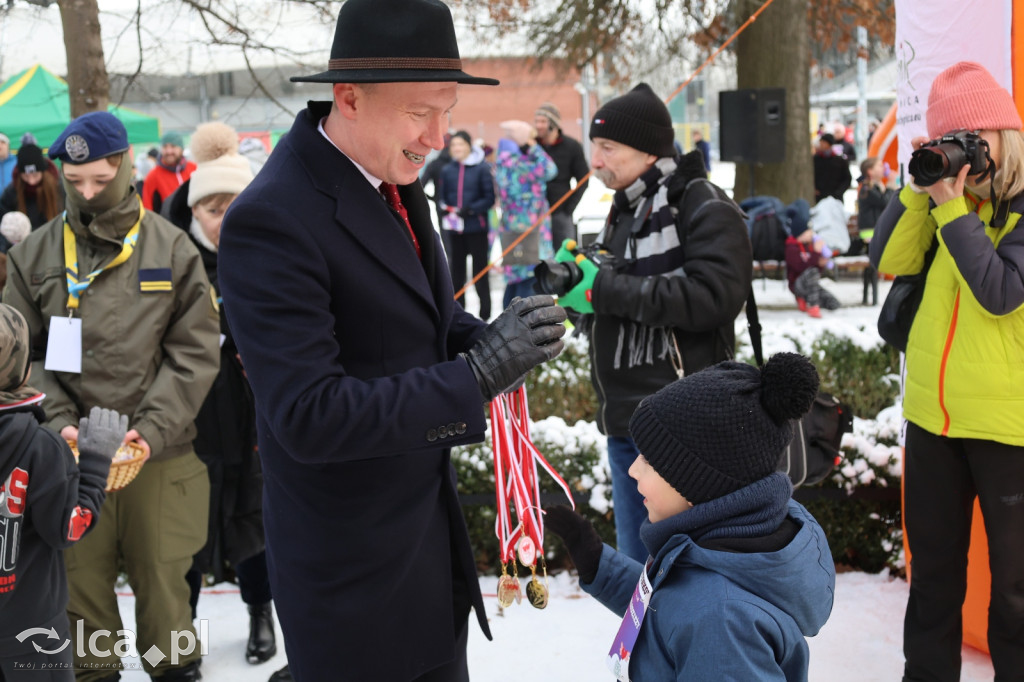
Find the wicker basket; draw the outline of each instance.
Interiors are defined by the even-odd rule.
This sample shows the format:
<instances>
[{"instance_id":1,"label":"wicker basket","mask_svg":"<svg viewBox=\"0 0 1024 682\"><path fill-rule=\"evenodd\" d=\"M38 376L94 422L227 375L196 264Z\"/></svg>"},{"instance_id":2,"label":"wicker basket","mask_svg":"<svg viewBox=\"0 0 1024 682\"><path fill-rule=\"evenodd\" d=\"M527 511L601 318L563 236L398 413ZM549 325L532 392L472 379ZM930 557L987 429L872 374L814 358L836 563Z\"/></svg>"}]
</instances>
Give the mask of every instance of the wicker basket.
<instances>
[{"instance_id":1,"label":"wicker basket","mask_svg":"<svg viewBox=\"0 0 1024 682\"><path fill-rule=\"evenodd\" d=\"M121 446L111 464L107 480L106 491L109 492L119 490L127 486L136 477L149 456L142 447L132 442L129 442ZM79 456L77 442L73 440L67 440L77 462ZM126 451L130 456L125 457Z\"/></svg>"}]
</instances>

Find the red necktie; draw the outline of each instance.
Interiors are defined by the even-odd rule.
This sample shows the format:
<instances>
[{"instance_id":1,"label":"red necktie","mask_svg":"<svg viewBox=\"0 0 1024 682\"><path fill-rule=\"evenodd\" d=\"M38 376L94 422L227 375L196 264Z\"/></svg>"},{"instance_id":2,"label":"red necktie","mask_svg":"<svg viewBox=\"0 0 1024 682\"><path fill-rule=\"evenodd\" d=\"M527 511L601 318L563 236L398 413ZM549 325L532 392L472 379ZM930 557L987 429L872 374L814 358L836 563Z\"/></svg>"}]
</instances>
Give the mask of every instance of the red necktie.
<instances>
[{"instance_id":1,"label":"red necktie","mask_svg":"<svg viewBox=\"0 0 1024 682\"><path fill-rule=\"evenodd\" d=\"M386 182L382 182L380 186L380 190L389 206L398 213L407 227L413 243L418 258L422 259L421 249L417 238L413 231L409 221L407 211L401 202L396 184Z\"/></svg>"}]
</instances>

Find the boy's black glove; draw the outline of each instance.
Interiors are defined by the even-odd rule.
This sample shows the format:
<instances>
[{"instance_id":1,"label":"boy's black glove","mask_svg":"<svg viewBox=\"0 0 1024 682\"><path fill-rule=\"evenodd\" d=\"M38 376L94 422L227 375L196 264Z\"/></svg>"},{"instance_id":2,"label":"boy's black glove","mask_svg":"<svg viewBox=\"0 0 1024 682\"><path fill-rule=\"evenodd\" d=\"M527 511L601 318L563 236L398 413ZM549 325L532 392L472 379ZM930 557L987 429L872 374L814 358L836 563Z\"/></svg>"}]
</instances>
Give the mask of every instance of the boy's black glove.
<instances>
[{"instance_id":1,"label":"boy's black glove","mask_svg":"<svg viewBox=\"0 0 1024 682\"><path fill-rule=\"evenodd\" d=\"M554 358L563 350L564 342L560 339L565 333L564 323L566 316L564 309L556 305L552 297L538 295L525 298L515 298L506 310L487 326L480 338L470 350L461 354L472 370L485 401L489 401L513 386L534 366Z\"/></svg>"},{"instance_id":2,"label":"boy's black glove","mask_svg":"<svg viewBox=\"0 0 1024 682\"><path fill-rule=\"evenodd\" d=\"M563 541L577 569L580 583L590 584L596 577L603 548L603 542L591 522L567 506L559 505L547 509L544 518L545 528L557 534Z\"/></svg>"},{"instance_id":3,"label":"boy's black glove","mask_svg":"<svg viewBox=\"0 0 1024 682\"><path fill-rule=\"evenodd\" d=\"M128 415L121 415L116 411L95 406L90 409L89 418L80 418L78 438L78 448L80 453L87 453L103 456L110 461L122 443L127 431Z\"/></svg>"}]
</instances>

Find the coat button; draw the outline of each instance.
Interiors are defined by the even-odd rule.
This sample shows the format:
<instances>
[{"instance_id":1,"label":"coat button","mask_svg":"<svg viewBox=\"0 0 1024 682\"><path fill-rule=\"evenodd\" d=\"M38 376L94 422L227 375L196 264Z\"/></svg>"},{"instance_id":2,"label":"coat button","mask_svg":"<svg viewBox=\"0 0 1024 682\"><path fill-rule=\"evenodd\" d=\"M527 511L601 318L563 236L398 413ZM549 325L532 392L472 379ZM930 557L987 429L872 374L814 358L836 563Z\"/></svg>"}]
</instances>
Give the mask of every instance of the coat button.
<instances>
[{"instance_id":1,"label":"coat button","mask_svg":"<svg viewBox=\"0 0 1024 682\"><path fill-rule=\"evenodd\" d=\"M447 432L450 437L456 437L457 433L456 423L450 423L447 427Z\"/></svg>"},{"instance_id":2,"label":"coat button","mask_svg":"<svg viewBox=\"0 0 1024 682\"><path fill-rule=\"evenodd\" d=\"M468 427L466 423L461 422L456 425L456 432L458 435L462 435L466 433Z\"/></svg>"},{"instance_id":3,"label":"coat button","mask_svg":"<svg viewBox=\"0 0 1024 682\"><path fill-rule=\"evenodd\" d=\"M448 437L447 427L445 425L441 425L437 430L439 438L443 439Z\"/></svg>"},{"instance_id":4,"label":"coat button","mask_svg":"<svg viewBox=\"0 0 1024 682\"><path fill-rule=\"evenodd\" d=\"M436 429L430 429L427 433L427 439L429 442L433 442L437 440L438 434Z\"/></svg>"},{"instance_id":5,"label":"coat button","mask_svg":"<svg viewBox=\"0 0 1024 682\"><path fill-rule=\"evenodd\" d=\"M90 358L94 356L94 351L90 349L85 352L85 355Z\"/></svg>"}]
</instances>

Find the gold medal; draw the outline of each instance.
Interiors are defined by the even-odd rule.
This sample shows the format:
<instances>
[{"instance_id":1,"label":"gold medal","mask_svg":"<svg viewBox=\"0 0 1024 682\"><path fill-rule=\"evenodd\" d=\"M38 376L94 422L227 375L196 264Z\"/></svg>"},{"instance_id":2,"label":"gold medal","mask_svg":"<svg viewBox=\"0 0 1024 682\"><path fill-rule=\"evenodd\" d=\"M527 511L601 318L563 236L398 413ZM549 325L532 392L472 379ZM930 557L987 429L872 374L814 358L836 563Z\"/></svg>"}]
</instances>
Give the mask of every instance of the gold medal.
<instances>
[{"instance_id":1,"label":"gold medal","mask_svg":"<svg viewBox=\"0 0 1024 682\"><path fill-rule=\"evenodd\" d=\"M508 575L504 575L499 579L497 591L499 604L504 608L511 606L513 602L521 602L522 596L522 589L518 579Z\"/></svg>"},{"instance_id":2,"label":"gold medal","mask_svg":"<svg viewBox=\"0 0 1024 682\"><path fill-rule=\"evenodd\" d=\"M525 590L527 599L532 606L538 609L544 609L548 603L548 590L546 586L537 579L535 574L527 584Z\"/></svg>"}]
</instances>

